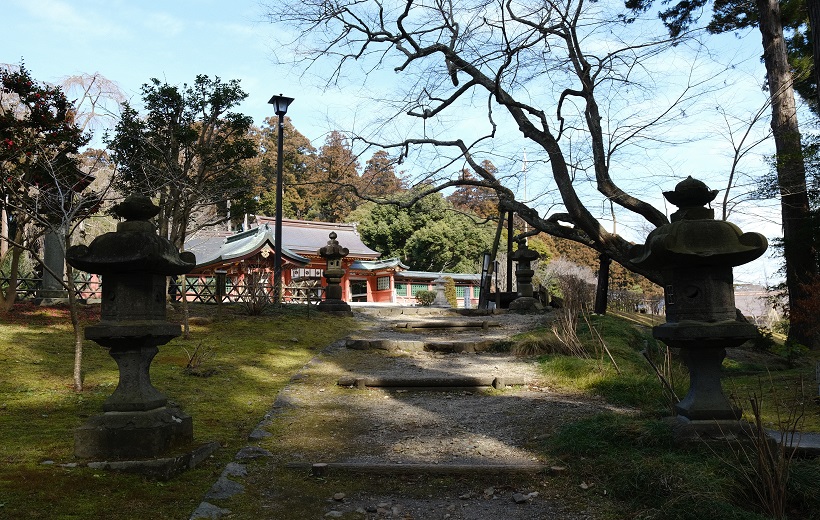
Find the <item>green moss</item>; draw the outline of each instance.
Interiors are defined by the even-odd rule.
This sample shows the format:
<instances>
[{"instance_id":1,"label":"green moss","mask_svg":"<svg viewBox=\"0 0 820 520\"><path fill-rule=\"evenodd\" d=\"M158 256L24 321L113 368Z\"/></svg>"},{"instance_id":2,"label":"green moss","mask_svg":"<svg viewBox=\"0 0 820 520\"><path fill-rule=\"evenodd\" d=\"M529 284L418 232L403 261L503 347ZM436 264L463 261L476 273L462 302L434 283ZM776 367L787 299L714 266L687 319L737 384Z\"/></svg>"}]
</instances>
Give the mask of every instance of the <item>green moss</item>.
<instances>
[{"instance_id":1,"label":"green moss","mask_svg":"<svg viewBox=\"0 0 820 520\"><path fill-rule=\"evenodd\" d=\"M163 484L134 476L58 465L73 462L73 430L90 416L100 413L103 401L114 391L118 378L116 365L105 349L86 341L84 362L85 388L80 394L72 391L73 338L65 316L53 311L24 308L0 327L0 417L0 518L68 518L145 519L187 518L239 448L247 444L247 436L269 409L277 393L318 350L349 333L356 326L353 320L311 313L310 317L286 308L281 314L257 318L238 318L192 327L191 339L177 338L161 348L150 370L153 384L194 418L195 445L216 439L224 446L208 462ZM214 370L209 377L194 377L183 371L188 359L184 349L192 350L199 344L212 348L215 355L205 364ZM264 511L257 509L249 518L264 518ZM56 464L43 465L46 460Z\"/></svg>"},{"instance_id":2,"label":"green moss","mask_svg":"<svg viewBox=\"0 0 820 520\"><path fill-rule=\"evenodd\" d=\"M604 413L564 426L546 445L548 452L567 461L573 476L606 491L606 495L619 504L623 514L631 517L640 511L640 518L687 520L704 517L705 507L714 518L747 519L763 519L753 511L748 510L749 503L742 500L739 493L740 484L731 467L711 450L698 446L689 449L673 448L671 430L663 421L608 413Z\"/></svg>"}]
</instances>

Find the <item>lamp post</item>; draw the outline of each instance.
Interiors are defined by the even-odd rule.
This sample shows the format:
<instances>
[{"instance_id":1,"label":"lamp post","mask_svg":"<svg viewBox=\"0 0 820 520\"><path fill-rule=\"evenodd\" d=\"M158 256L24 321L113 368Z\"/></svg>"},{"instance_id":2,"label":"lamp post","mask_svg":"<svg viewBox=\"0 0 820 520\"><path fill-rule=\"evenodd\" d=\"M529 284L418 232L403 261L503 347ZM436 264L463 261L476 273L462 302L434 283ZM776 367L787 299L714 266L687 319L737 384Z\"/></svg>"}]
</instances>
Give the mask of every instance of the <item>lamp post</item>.
<instances>
[{"instance_id":1,"label":"lamp post","mask_svg":"<svg viewBox=\"0 0 820 520\"><path fill-rule=\"evenodd\" d=\"M283 294L282 287L282 258L281 254L282 242L282 219L283 182L282 178L283 170L283 145L284 117L290 104L294 101L294 98L285 97L280 94L272 97L268 103L274 105L274 111L278 118L277 155L276 190L275 225L274 278L274 297L277 304L281 302Z\"/></svg>"}]
</instances>

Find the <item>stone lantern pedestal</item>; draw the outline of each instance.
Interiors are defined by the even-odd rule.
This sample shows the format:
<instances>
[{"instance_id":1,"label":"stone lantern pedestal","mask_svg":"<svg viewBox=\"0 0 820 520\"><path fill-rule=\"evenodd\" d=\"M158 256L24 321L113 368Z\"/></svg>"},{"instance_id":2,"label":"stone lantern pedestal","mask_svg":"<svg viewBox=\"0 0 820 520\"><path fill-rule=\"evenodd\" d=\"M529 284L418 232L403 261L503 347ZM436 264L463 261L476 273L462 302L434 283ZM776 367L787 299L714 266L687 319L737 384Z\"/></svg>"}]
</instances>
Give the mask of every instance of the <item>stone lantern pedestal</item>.
<instances>
[{"instance_id":1,"label":"stone lantern pedestal","mask_svg":"<svg viewBox=\"0 0 820 520\"><path fill-rule=\"evenodd\" d=\"M67 251L66 258L73 267L102 276L101 322L86 328L85 337L108 349L119 368L119 383L114 392L103 404L103 414L92 417L75 432L75 456L102 460L155 458L173 448L189 444L193 439L192 418L174 406L169 406L167 398L152 385L150 378L150 365L160 346L181 334L180 325L166 322L166 276L186 273L195 266L195 257L190 253L180 254L169 241L156 235L153 225L148 220L160 211L148 198L132 196L114 208L115 215L127 220L118 224L117 231L99 236L88 246L74 246Z\"/></svg>"},{"instance_id":2,"label":"stone lantern pedestal","mask_svg":"<svg viewBox=\"0 0 820 520\"><path fill-rule=\"evenodd\" d=\"M318 311L346 314L351 313L351 307L342 298L342 292L341 281L344 276L345 272L342 266L342 259L349 254L349 249L340 246L335 232L331 232L326 246L319 249L318 254L322 257L326 259L326 268L324 274L327 284L325 288L325 298L317 305Z\"/></svg>"},{"instance_id":3,"label":"stone lantern pedestal","mask_svg":"<svg viewBox=\"0 0 820 520\"><path fill-rule=\"evenodd\" d=\"M766 238L757 233L744 233L734 224L714 219L714 210L705 207L718 194L703 183L690 177L677 185L675 191L663 193L667 200L680 209L671 216L672 223L656 228L647 238L646 244L634 248L632 262L661 271L664 285L667 323L653 328L653 336L673 348L679 348L690 373L690 387L687 395L676 406L679 417L694 421L740 420L741 412L723 393L720 379L722 362L728 348L736 347L757 335L755 325L739 320L735 306L732 267L750 262L763 254L767 247Z\"/></svg>"},{"instance_id":4,"label":"stone lantern pedestal","mask_svg":"<svg viewBox=\"0 0 820 520\"><path fill-rule=\"evenodd\" d=\"M532 283L532 279L535 273L531 266L532 262L540 258L539 252L529 249L525 240L520 240L517 250L513 253L511 257L516 263L516 268L515 272L517 289L517 298L510 303L509 309L520 312L524 312L540 310L542 307L539 301L533 297L534 292Z\"/></svg>"}]
</instances>

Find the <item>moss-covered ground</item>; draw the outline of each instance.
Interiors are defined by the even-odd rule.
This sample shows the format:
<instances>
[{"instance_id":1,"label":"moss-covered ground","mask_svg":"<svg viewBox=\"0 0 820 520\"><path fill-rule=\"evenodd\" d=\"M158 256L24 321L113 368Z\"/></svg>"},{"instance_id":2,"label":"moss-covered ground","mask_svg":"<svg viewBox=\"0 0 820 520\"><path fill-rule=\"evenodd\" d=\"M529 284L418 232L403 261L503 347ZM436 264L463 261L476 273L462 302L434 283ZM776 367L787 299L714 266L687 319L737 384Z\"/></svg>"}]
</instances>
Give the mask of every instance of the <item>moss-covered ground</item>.
<instances>
[{"instance_id":1,"label":"moss-covered ground","mask_svg":"<svg viewBox=\"0 0 820 520\"><path fill-rule=\"evenodd\" d=\"M151 367L152 383L193 417L195 445L217 440L223 447L201 466L164 483L136 476L68 466L78 461L73 457L73 430L90 416L100 413L102 403L117 385L117 368L105 349L87 341L84 347L84 391L77 393L72 389L73 341L66 308L40 308L21 303L0 323L0 518L105 519L161 519L187 518L240 447L247 444L247 435L271 407L276 395L295 372L322 348L349 333L355 325L353 319L283 309L266 316L250 318L228 312L227 319L193 325L190 339L177 338L161 348ZM197 348L211 352L194 376L185 370L190 354ZM98 309L92 306L84 310L84 322L96 322Z\"/></svg>"},{"instance_id":2,"label":"moss-covered ground","mask_svg":"<svg viewBox=\"0 0 820 520\"><path fill-rule=\"evenodd\" d=\"M76 462L73 455L73 429L98 412L117 382L116 366L105 350L90 342L85 345L85 390L74 393L71 382L73 356L72 335L65 309L19 305L0 325L0 518L73 518L142 519L187 518L266 412L293 374L321 349L355 329L355 321L285 309L255 319L228 312L224 321L197 321L188 340L178 338L162 348L152 366L152 382L193 417L196 443L218 441L223 447L199 467L167 482L67 465ZM613 411L559 425L555 434L536 438L530 447L567 469L556 474L534 476L530 482L508 482L513 487L527 486L584 511L593 506L598 519L766 518L744 474L749 468L730 445L675 446L665 417L669 415L669 400L640 351L649 351L657 363L663 362L663 347L652 340L648 325L613 317L593 317L592 325L600 332L619 367L619 372L584 326L579 334L593 355L586 360L546 353L539 358L547 385L612 403ZM463 478L375 477L317 477L261 462L250 462L245 495L219 504L232 510L234 518L321 518L326 500L335 493L401 494L406 497L455 496L468 485ZM790 364L768 351L744 351L742 355L731 355L724 364L724 388L750 418L749 396L762 397L764 422L775 429L795 410L802 411L801 429L820 432L820 407L816 401L815 352ZM356 421L324 421L297 437L288 434L286 412L262 446L275 451L325 443L329 449L341 449L345 435L361 434ZM820 466L816 459L792 462L788 487L788 519L820 518L820 496L816 492ZM670 371L675 391L682 397L688 386L686 370L674 359ZM211 353L193 375L184 368L195 348ZM531 340L550 333L544 329L511 340L511 345ZM85 322L97 321L93 306L84 312ZM329 377L327 392L335 392ZM487 485L507 485L492 479Z\"/></svg>"},{"instance_id":3,"label":"moss-covered ground","mask_svg":"<svg viewBox=\"0 0 820 520\"><path fill-rule=\"evenodd\" d=\"M568 478L586 484L587 492L606 504L607 517L676 520L711 518L749 520L768 518L755 491L755 449L745 443L746 456L741 445L723 441L682 446L674 443L670 423L663 418L670 415L670 402L660 382L641 352L647 350L658 365L663 364L665 348L651 337L651 317L632 316L593 316L591 323L603 337L621 371L617 372L586 326L579 327L579 335L590 352L598 352L587 359L547 354L540 358L542 367L552 384L562 389L600 397L613 404L630 407L634 413L609 412L563 426L557 435L544 440L539 448L563 461L569 469ZM723 387L728 397L743 409L745 419L754 422L749 399L756 398L762 403L761 419L765 427L780 430L798 427L801 431L820 432L820 402L817 398L815 365L820 356L813 352L791 364L776 354L776 344L765 350L746 349L732 350L723 365ZM812 490L820 479L820 461L813 459L802 460L795 458L790 465L787 488L787 519L820 519L820 496ZM677 396L683 398L688 388L688 372L677 358L673 358L668 373ZM527 335L548 334L548 331L534 331Z\"/></svg>"}]
</instances>

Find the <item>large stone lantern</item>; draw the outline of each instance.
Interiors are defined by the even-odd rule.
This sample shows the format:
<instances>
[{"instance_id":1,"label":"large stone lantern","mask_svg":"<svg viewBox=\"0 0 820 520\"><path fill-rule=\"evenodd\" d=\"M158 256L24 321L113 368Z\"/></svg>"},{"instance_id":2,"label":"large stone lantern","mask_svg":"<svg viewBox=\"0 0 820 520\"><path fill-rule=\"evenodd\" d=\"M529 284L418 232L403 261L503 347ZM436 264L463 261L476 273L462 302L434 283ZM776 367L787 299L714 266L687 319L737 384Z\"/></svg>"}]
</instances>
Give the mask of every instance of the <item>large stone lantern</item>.
<instances>
[{"instance_id":1,"label":"large stone lantern","mask_svg":"<svg viewBox=\"0 0 820 520\"><path fill-rule=\"evenodd\" d=\"M727 348L738 346L756 335L755 326L739 318L735 306L732 268L749 262L761 256L768 246L765 237L758 233L744 233L735 224L714 219L714 210L706 207L717 195L717 190L711 190L702 182L689 177L677 185L673 192L663 192L666 199L680 209L671 216L671 223L659 227L650 233L645 244L634 248L632 262L661 272L665 291L666 323L653 328L653 336L673 348L679 348L690 373L690 388L688 394L676 407L678 414L690 420L732 420L740 418L741 410L734 406L723 393L720 378L721 366Z\"/></svg>"},{"instance_id":2,"label":"large stone lantern","mask_svg":"<svg viewBox=\"0 0 820 520\"><path fill-rule=\"evenodd\" d=\"M511 302L509 308L518 311L526 311L537 310L541 308L540 302L534 297L534 289L532 283L532 279L535 273L531 266L532 263L540 258L540 254L536 251L529 249L527 244L526 239L520 239L516 250L511 256L512 260L516 262L516 268L515 272L517 289L517 298Z\"/></svg>"},{"instance_id":3,"label":"large stone lantern","mask_svg":"<svg viewBox=\"0 0 820 520\"><path fill-rule=\"evenodd\" d=\"M149 372L151 363L160 346L181 334L180 325L166 321L166 277L189 272L195 265L194 254L180 253L169 241L157 235L149 219L160 211L147 197L131 196L114 208L114 214L126 220L118 224L117 231L98 236L89 246L80 245L69 248L66 257L70 265L87 272L102 275L101 322L85 329L85 337L107 348L119 367L119 385L103 405L104 414L93 417L76 431L75 438L75 454L80 457L104 459L149 458L159 455L171 448L191 443L193 436L191 417L176 408L168 406L168 400L151 384Z\"/></svg>"},{"instance_id":4,"label":"large stone lantern","mask_svg":"<svg viewBox=\"0 0 820 520\"><path fill-rule=\"evenodd\" d=\"M336 239L338 234L331 232L326 246L319 249L318 253L321 257L326 259L326 268L324 274L327 284L325 291L325 298L319 303L318 307L319 311L328 312L348 313L352 311L350 307L342 298L342 292L341 281L344 276L345 272L342 266L342 259L349 254L349 250L341 246Z\"/></svg>"}]
</instances>

